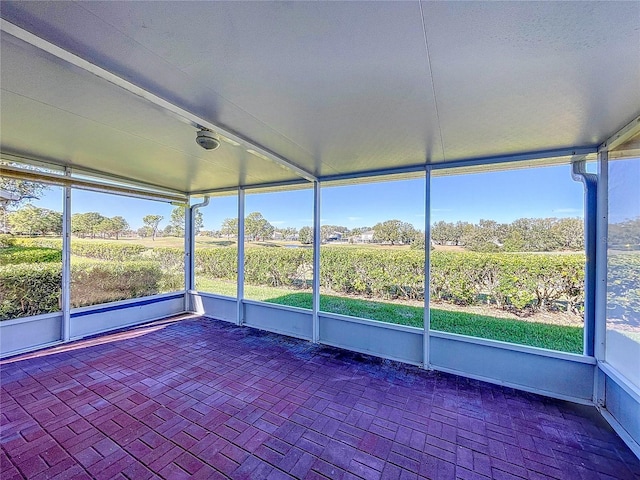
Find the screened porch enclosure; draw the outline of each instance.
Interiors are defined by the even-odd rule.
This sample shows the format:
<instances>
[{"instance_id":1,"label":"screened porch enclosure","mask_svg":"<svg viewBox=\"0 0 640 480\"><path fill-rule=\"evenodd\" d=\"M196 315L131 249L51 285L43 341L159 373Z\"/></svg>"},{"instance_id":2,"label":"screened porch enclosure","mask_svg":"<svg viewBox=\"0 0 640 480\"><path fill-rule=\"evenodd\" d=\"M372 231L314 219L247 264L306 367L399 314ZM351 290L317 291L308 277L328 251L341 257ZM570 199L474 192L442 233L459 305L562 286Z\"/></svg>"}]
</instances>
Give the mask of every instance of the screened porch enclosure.
<instances>
[{"instance_id":1,"label":"screened porch enclosure","mask_svg":"<svg viewBox=\"0 0 640 480\"><path fill-rule=\"evenodd\" d=\"M251 357L255 368L279 358L295 358L281 370L314 369L317 361L333 369L317 383L327 389L333 375L373 379L383 367L388 385L366 384L378 395L413 382L430 391L463 389L469 397L486 394L520 408L529 403L570 416L582 411L578 427L603 435L602 449L629 479L640 474L635 456L640 456L640 8L639 2L462 3L458 2L222 2L94 3L5 1L1 13L1 190L25 182L44 186L60 229L25 230L5 241L47 256L35 262L48 303L27 296L17 259L4 264L0 350L7 383L43 362L52 373L77 354L90 364L95 355L112 356L118 338L137 369L150 368L135 351L137 331L145 353L174 338L204 335L192 347L207 358L218 334L225 352ZM582 197L577 233L560 233L552 255L512 231L485 240L466 232L466 245L442 236L441 212L452 208L450 193L460 188L476 199L460 206L450 225L467 229L465 211L493 200L507 220L530 230L560 231L561 221L533 222L497 192L500 178L534 207L555 193L569 191ZM380 459L341 465L336 451L363 446L347 422L327 436L315 458L360 478L383 475L391 454L396 444ZM431 473L413 467L405 470L430 478L438 468L455 478L457 467L496 479L505 470L495 457L484 472L463 466L455 456L438 459ZM101 246L94 246L94 231L78 230L88 202L110 208ZM129 229L127 247L105 247L121 240L116 221L142 209L148 214L139 230ZM16 228L11 215L45 194L24 195L21 205L2 193L3 233ZM295 476L330 475L320 463L300 473L257 454L262 469ZM565 324L534 332L524 316L562 311ZM509 313L498 327L483 317L489 307ZM400 234L380 240L382 220L393 220ZM311 409L319 400L308 392L289 407ZM256 453L245 444L231 442L244 455L234 468ZM195 135L214 137L216 149L202 149ZM142 461L151 473L176 467L193 474L181 463L153 467ZM203 462L219 474L234 476L215 463ZM270 204L278 206L269 221L261 215ZM483 231L502 228L479 217ZM367 249L374 240L384 244L375 256ZM599 470L593 457L591 470L615 477L615 470ZM218 232L207 234L209 218L216 218ZM465 306L460 317L441 306ZM558 470L547 475L568 479L571 472ZM16 402L22 388L5 390ZM352 220L333 221L335 210ZM472 240L483 243L475 252L467 248ZM546 474L532 468L514 475ZM253 353L242 350L242 341L255 346ZM179 371L179 359L171 357L171 370ZM464 271L466 283L451 280ZM216 396L202 381L197 388ZM254 432L273 433L264 424ZM548 208L569 210L560 202ZM380 219L366 223L373 211Z\"/></svg>"}]
</instances>

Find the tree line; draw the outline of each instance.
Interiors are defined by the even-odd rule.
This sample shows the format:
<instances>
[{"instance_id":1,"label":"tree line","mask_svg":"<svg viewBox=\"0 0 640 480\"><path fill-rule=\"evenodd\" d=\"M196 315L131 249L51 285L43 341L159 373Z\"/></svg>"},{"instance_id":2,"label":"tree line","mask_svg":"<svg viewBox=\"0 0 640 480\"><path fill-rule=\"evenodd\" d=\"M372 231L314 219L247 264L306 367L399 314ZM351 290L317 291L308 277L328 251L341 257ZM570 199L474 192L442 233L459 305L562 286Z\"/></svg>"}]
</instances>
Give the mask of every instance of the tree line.
<instances>
[{"instance_id":1,"label":"tree line","mask_svg":"<svg viewBox=\"0 0 640 480\"><path fill-rule=\"evenodd\" d=\"M539 251L580 250L584 248L584 234L583 221L578 218L521 218L509 224L484 219L475 224L467 222L449 222L439 221L432 225L431 238L434 244L460 246L473 251ZM0 211L3 231L29 235L62 234L62 213L37 207L29 204L10 213L9 206L17 207L27 200L39 198L49 187L39 183L1 177L0 189L13 195L17 200L0 202ZM122 216L106 217L97 212L72 215L72 233L82 237L118 238L123 235L148 237L184 235L185 209L177 206L171 214L168 224L161 230L160 225L165 218L160 215L146 215L143 219L143 225L134 232ZM366 226L351 229L337 225L322 225L320 233L321 242L325 242L340 238L353 240L368 232L374 232L369 241L382 243L424 245L424 233L405 222L395 219L381 222L371 227ZM260 212L252 212L245 218L245 236L250 241L270 239L277 233L285 240L298 240L304 244L312 244L314 231L311 227L293 228L276 228L267 221ZM640 216L609 225L608 240L610 248L626 250L640 250ZM237 237L238 218L226 218L219 230L203 231L202 212L197 210L194 227L197 234L219 237Z\"/></svg>"},{"instance_id":2,"label":"tree line","mask_svg":"<svg viewBox=\"0 0 640 480\"><path fill-rule=\"evenodd\" d=\"M465 222L451 222L439 221L432 226L431 235L432 240L435 244L444 245L460 246L473 251L486 251L490 252L505 251L534 251L538 252L571 250L575 251L584 249L584 224L581 218L521 218L509 223L499 223L493 220L482 219L476 224Z\"/></svg>"},{"instance_id":3,"label":"tree line","mask_svg":"<svg viewBox=\"0 0 640 480\"><path fill-rule=\"evenodd\" d=\"M471 251L575 251L584 249L584 234L583 221L578 218L522 218L509 223L499 223L493 220L481 220L477 223L440 221L433 224L431 231L432 242L437 245L459 246ZM133 231L123 216L107 217L97 212L76 213L71 216L71 233L81 238L113 238L118 239L122 236L156 237L161 236L184 236L185 208L177 207L172 210L167 226L160 228L165 217L161 215L147 215L142 218L143 226ZM410 245L421 249L424 245L424 233L409 223L396 219L376 223L373 227L360 227L352 229L338 225L321 225L320 238L322 243L339 240L353 242L383 243L393 245ZM62 213L28 204L8 215L8 225L12 233L30 235L62 234ZM313 228L308 226L297 229L292 227L276 228L259 212L253 212L245 217L245 239L251 242L270 240L275 238L309 244L313 244ZM610 243L636 250L640 244L640 218L610 226ZM194 229L197 234L219 237L237 237L238 218L225 218L219 231L203 231L203 216L201 210L196 210Z\"/></svg>"},{"instance_id":4,"label":"tree line","mask_svg":"<svg viewBox=\"0 0 640 480\"><path fill-rule=\"evenodd\" d=\"M337 225L322 225L320 229L320 239L323 243L334 240L352 241L366 232L372 232L371 242L398 244L414 244L421 241L424 246L424 233L406 222L394 219L381 222L371 227L359 227L352 229ZM292 227L276 228L259 212L252 212L245 219L245 240L250 241L262 241L273 238L277 234L282 240L296 240L303 244L313 244L314 229L308 225L298 229ZM225 237L238 237L238 218L225 218L219 231L206 232L207 235Z\"/></svg>"},{"instance_id":5,"label":"tree line","mask_svg":"<svg viewBox=\"0 0 640 480\"><path fill-rule=\"evenodd\" d=\"M155 241L156 236L183 236L185 225L185 208L176 206L171 213L169 224L162 230L160 226L165 216L157 215L147 215L142 218L143 226L133 231L124 217L120 216L108 217L96 212L76 213L71 216L71 233L81 238L113 238L118 239L122 236L152 237ZM17 210L7 214L7 226L11 233L31 236L52 234L61 236L63 223L62 213L28 204ZM202 212L196 211L194 227L197 235L203 225L203 219Z\"/></svg>"}]
</instances>

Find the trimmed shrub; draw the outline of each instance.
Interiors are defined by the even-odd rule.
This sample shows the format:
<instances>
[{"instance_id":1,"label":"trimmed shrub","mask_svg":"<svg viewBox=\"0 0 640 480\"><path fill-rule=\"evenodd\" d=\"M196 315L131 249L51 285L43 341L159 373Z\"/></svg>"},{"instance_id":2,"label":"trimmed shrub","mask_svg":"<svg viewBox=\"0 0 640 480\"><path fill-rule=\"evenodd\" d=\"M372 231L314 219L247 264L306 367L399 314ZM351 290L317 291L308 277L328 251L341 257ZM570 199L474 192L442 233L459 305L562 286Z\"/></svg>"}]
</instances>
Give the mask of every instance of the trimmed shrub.
<instances>
[{"instance_id":1,"label":"trimmed shrub","mask_svg":"<svg viewBox=\"0 0 640 480\"><path fill-rule=\"evenodd\" d=\"M61 263L25 263L16 265L0 266L0 320L29 316L60 311L59 301L61 292L62 272Z\"/></svg>"},{"instance_id":2,"label":"trimmed shrub","mask_svg":"<svg viewBox=\"0 0 640 480\"><path fill-rule=\"evenodd\" d=\"M312 253L309 249L299 248L292 249L282 248L250 248L245 251L245 281L251 284L275 286L286 286L307 287L307 278L306 271L312 267Z\"/></svg>"},{"instance_id":3,"label":"trimmed shrub","mask_svg":"<svg viewBox=\"0 0 640 480\"><path fill-rule=\"evenodd\" d=\"M527 254L432 251L430 297L435 301L445 301L462 305L470 305L485 302L520 313L530 311L563 307L576 312L582 307L584 291L584 254ZM141 245L86 241L73 241L72 254L108 261L112 263L88 262L94 267L81 267L82 262L75 262L72 273L78 298L87 298L81 304L86 305L183 289L184 253L181 248L148 248ZM320 285L324 288L338 293L385 299L420 300L424 298L424 252L415 250L321 247ZM313 273L312 250L304 248L265 248L255 247L246 249L244 270L246 284L310 288ZM237 248L215 247L196 251L196 274L211 278L237 280ZM16 244L28 245L32 248L10 248L0 254L0 264L34 261L60 262L60 252L52 249L61 239L16 239ZM620 294L622 304L637 302L637 296ZM616 268L637 272L628 260ZM618 278L622 279L632 274L622 272ZM39 245L50 248L35 248Z\"/></svg>"},{"instance_id":4,"label":"trimmed shrub","mask_svg":"<svg viewBox=\"0 0 640 480\"><path fill-rule=\"evenodd\" d=\"M140 255L150 249L144 245L136 244L105 242L81 240L73 238L71 242L71 254L73 255L101 260L114 261L123 261L140 259ZM50 248L62 250L62 239L58 238L36 237L31 238L16 238L14 243L18 246L27 247L39 247Z\"/></svg>"},{"instance_id":5,"label":"trimmed shrub","mask_svg":"<svg viewBox=\"0 0 640 480\"><path fill-rule=\"evenodd\" d=\"M86 241L72 240L71 245L71 253L74 255L101 260L114 261L124 261L140 259L140 254L149 249L145 246L136 244L121 244L117 243Z\"/></svg>"},{"instance_id":6,"label":"trimmed shrub","mask_svg":"<svg viewBox=\"0 0 640 480\"><path fill-rule=\"evenodd\" d=\"M82 260L73 263L71 275L71 294L72 308L152 295L158 293L163 278L161 269L156 262L144 261L133 261L113 263ZM36 263L5 266L0 266L0 320L10 319L59 311L62 275L62 265L58 263Z\"/></svg>"},{"instance_id":7,"label":"trimmed shrub","mask_svg":"<svg viewBox=\"0 0 640 480\"><path fill-rule=\"evenodd\" d=\"M156 262L148 261L130 261L114 263L83 261L79 261L72 264L71 285L71 297L72 307L86 306L127 299L142 297L159 293L159 285L162 275L162 270Z\"/></svg>"},{"instance_id":8,"label":"trimmed shrub","mask_svg":"<svg viewBox=\"0 0 640 480\"><path fill-rule=\"evenodd\" d=\"M159 283L159 292L168 292L184 290L184 282L185 278L184 273L184 250L179 248L162 247L158 247L146 251L142 255L143 258L153 261L160 267L162 274Z\"/></svg>"},{"instance_id":9,"label":"trimmed shrub","mask_svg":"<svg viewBox=\"0 0 640 480\"><path fill-rule=\"evenodd\" d=\"M0 234L0 248L4 248L16 246L15 237L11 235L7 234Z\"/></svg>"},{"instance_id":10,"label":"trimmed shrub","mask_svg":"<svg viewBox=\"0 0 640 480\"><path fill-rule=\"evenodd\" d=\"M445 301L462 305L472 305L484 302L519 312L556 308L562 303L568 310L579 310L583 301L585 256L581 254L558 255L552 254L525 254L461 252L431 252L431 298L435 301ZM339 293L387 299L420 300L424 298L424 252L415 250L384 250L380 249L321 247L320 283L323 288ZM245 250L245 282L255 285L309 287L312 276L312 251L308 249L257 248ZM198 251L196 255L197 274L212 278L236 280L236 249L220 247Z\"/></svg>"},{"instance_id":11,"label":"trimmed shrub","mask_svg":"<svg viewBox=\"0 0 640 480\"><path fill-rule=\"evenodd\" d=\"M163 270L184 272L184 250L179 248L163 247L158 247L149 250L144 253L143 258L155 261L159 263Z\"/></svg>"},{"instance_id":12,"label":"trimmed shrub","mask_svg":"<svg viewBox=\"0 0 640 480\"><path fill-rule=\"evenodd\" d=\"M15 246L30 247L34 247L51 248L61 250L62 248L62 238L40 237L26 237L28 238L15 237L14 240Z\"/></svg>"},{"instance_id":13,"label":"trimmed shrub","mask_svg":"<svg viewBox=\"0 0 640 480\"><path fill-rule=\"evenodd\" d=\"M0 265L6 265L28 263L37 263L60 262L62 261L62 253L60 250L48 248L30 247L9 247L0 250Z\"/></svg>"},{"instance_id":14,"label":"trimmed shrub","mask_svg":"<svg viewBox=\"0 0 640 480\"><path fill-rule=\"evenodd\" d=\"M469 305L485 302L520 312L531 310L557 308L562 301L575 311L583 303L584 255L524 254L460 252L431 252L431 295L433 300ZM378 250L370 249L322 247L320 281L322 287L338 293L388 299L420 300L424 298L424 253L416 250ZM312 253L309 249L253 248L246 250L245 281L249 284L276 286L307 286L311 277ZM234 279L219 266L225 264L228 273L235 270L235 249L223 258L223 252L208 253L200 252L200 270L204 275L225 279ZM210 263L206 258L216 259Z\"/></svg>"},{"instance_id":15,"label":"trimmed shrub","mask_svg":"<svg viewBox=\"0 0 640 480\"><path fill-rule=\"evenodd\" d=\"M216 278L230 280L237 280L237 248L227 247L215 247L211 248L197 250L195 255L196 265L196 275L200 275L211 278Z\"/></svg>"}]
</instances>

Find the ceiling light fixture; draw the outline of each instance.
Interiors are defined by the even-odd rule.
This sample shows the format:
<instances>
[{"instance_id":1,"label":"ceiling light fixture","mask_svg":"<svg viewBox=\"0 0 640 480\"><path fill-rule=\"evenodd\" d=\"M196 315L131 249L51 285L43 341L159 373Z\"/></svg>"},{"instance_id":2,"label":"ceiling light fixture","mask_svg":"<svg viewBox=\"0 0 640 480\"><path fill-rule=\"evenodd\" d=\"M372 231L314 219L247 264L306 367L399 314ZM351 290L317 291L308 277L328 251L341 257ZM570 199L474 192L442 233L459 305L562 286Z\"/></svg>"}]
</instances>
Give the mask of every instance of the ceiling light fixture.
<instances>
[{"instance_id":1,"label":"ceiling light fixture","mask_svg":"<svg viewBox=\"0 0 640 480\"><path fill-rule=\"evenodd\" d=\"M217 149L220 145L220 141L216 137L214 133L207 129L203 128L197 132L196 141L198 145L207 150L213 150Z\"/></svg>"}]
</instances>

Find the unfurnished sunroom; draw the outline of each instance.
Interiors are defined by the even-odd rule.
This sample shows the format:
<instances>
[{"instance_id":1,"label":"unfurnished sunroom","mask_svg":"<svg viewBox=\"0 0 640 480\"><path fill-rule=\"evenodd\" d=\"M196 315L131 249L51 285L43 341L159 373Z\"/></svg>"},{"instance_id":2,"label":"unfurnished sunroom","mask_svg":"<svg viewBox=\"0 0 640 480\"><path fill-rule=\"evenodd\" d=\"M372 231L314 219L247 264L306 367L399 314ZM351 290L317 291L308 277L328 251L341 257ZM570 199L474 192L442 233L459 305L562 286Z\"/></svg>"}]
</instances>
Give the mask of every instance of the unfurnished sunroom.
<instances>
[{"instance_id":1,"label":"unfurnished sunroom","mask_svg":"<svg viewBox=\"0 0 640 480\"><path fill-rule=\"evenodd\" d=\"M25 2L1 2L1 238L2 478L103 477L360 478L640 478L640 2ZM575 208L550 198L580 198ZM491 200L501 216L486 221Z\"/></svg>"}]
</instances>

